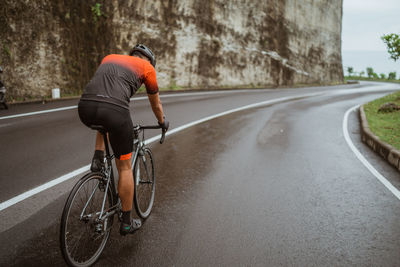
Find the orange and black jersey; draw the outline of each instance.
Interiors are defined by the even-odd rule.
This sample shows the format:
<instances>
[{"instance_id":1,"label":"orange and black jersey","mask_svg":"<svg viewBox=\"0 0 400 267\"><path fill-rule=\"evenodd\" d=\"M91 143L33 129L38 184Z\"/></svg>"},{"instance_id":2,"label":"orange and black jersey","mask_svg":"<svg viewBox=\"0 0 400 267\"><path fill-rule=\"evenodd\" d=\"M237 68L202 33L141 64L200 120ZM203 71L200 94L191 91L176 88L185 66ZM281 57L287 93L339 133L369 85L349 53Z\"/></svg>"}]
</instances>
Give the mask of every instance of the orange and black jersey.
<instances>
[{"instance_id":1,"label":"orange and black jersey","mask_svg":"<svg viewBox=\"0 0 400 267\"><path fill-rule=\"evenodd\" d=\"M130 99L144 82L148 94L154 94L158 92L158 88L155 69L148 61L140 58L126 55L111 54L105 57L102 61L94 76L85 88L81 98L83 100L87 100L111 103L120 106L129 110L129 105Z\"/></svg>"}]
</instances>

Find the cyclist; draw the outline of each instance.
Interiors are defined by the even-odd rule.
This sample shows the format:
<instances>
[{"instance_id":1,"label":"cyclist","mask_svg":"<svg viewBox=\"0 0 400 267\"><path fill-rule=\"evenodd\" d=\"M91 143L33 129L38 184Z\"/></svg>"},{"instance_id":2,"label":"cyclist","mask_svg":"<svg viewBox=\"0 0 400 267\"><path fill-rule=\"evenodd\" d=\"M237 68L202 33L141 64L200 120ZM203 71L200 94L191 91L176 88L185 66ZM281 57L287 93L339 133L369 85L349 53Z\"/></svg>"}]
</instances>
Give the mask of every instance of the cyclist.
<instances>
[{"instance_id":1,"label":"cyclist","mask_svg":"<svg viewBox=\"0 0 400 267\"><path fill-rule=\"evenodd\" d=\"M131 168L131 158L133 150L133 125L129 110L130 99L144 82L152 110L160 125L164 130L168 130L169 124L165 119L161 102L159 96L155 70L156 60L154 55L150 49L144 45L136 44L128 55L111 54L104 58L93 77L84 90L78 105L78 111L80 119L86 126L97 125L103 126L107 132L109 140L115 156L119 176L118 185L118 193L121 200L122 210L122 221L120 227L120 234L124 235L132 233L141 226L141 220L132 219L131 215L134 187L133 174ZM90 169L94 172L100 171L104 163L104 155L105 145L101 134L97 131L95 146L95 150Z\"/></svg>"}]
</instances>

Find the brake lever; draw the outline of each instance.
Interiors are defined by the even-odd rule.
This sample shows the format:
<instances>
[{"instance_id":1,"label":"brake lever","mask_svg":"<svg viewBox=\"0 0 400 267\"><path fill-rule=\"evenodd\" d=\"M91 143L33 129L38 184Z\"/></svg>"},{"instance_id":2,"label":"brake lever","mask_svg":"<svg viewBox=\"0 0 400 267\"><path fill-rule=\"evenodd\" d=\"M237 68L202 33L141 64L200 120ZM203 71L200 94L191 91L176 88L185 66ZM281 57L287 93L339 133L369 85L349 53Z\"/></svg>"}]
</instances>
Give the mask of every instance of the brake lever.
<instances>
[{"instance_id":1,"label":"brake lever","mask_svg":"<svg viewBox=\"0 0 400 267\"><path fill-rule=\"evenodd\" d=\"M160 140L160 144L162 144L163 143L165 139L165 135L166 131L165 129L162 129L162 135Z\"/></svg>"}]
</instances>

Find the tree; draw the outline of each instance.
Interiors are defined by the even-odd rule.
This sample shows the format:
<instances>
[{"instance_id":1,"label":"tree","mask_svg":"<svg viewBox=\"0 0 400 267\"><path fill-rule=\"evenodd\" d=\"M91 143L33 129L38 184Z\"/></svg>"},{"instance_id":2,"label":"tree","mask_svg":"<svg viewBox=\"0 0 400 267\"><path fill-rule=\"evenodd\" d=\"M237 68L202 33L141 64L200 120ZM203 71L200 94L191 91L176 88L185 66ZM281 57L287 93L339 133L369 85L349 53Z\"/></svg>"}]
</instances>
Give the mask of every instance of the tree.
<instances>
[{"instance_id":1,"label":"tree","mask_svg":"<svg viewBox=\"0 0 400 267\"><path fill-rule=\"evenodd\" d=\"M380 79L386 79L386 75L383 73L380 74Z\"/></svg>"},{"instance_id":2,"label":"tree","mask_svg":"<svg viewBox=\"0 0 400 267\"><path fill-rule=\"evenodd\" d=\"M354 68L353 70L353 67L347 67L348 76L352 76L353 72Z\"/></svg>"},{"instance_id":3,"label":"tree","mask_svg":"<svg viewBox=\"0 0 400 267\"><path fill-rule=\"evenodd\" d=\"M366 69L368 78L373 78L375 73L374 72L372 67L367 67Z\"/></svg>"},{"instance_id":4,"label":"tree","mask_svg":"<svg viewBox=\"0 0 400 267\"><path fill-rule=\"evenodd\" d=\"M396 78L396 72L390 72L388 75L388 79L393 80L397 79Z\"/></svg>"},{"instance_id":5,"label":"tree","mask_svg":"<svg viewBox=\"0 0 400 267\"><path fill-rule=\"evenodd\" d=\"M397 34L392 34L383 35L381 38L386 45L387 45L388 53L389 53L391 58L395 61L399 59L400 57L400 36Z\"/></svg>"}]
</instances>

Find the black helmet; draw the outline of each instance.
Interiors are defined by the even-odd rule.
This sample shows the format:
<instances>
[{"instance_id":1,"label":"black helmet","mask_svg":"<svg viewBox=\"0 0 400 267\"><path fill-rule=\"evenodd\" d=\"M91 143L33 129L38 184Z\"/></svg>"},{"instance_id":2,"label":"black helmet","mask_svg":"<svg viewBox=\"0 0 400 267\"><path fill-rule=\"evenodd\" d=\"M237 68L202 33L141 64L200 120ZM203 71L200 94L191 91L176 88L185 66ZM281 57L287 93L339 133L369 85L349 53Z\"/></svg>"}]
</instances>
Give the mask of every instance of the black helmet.
<instances>
[{"instance_id":1,"label":"black helmet","mask_svg":"<svg viewBox=\"0 0 400 267\"><path fill-rule=\"evenodd\" d=\"M129 54L131 56L135 53L133 52L138 52L149 59L151 64L152 64L154 68L156 64L156 60L155 57L153 53L149 48L142 44L137 44L137 45L133 47Z\"/></svg>"}]
</instances>

